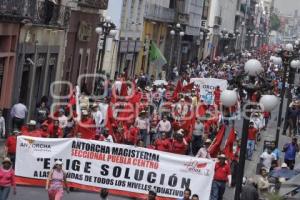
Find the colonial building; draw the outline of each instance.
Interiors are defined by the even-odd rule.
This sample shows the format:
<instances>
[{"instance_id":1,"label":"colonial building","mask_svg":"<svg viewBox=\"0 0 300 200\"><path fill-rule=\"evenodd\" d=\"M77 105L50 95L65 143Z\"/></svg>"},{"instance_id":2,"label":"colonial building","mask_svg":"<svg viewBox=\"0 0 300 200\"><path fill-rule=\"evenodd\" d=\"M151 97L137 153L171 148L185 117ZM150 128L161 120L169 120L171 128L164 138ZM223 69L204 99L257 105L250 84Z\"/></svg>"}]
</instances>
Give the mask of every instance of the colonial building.
<instances>
[{"instance_id":1,"label":"colonial building","mask_svg":"<svg viewBox=\"0 0 300 200\"><path fill-rule=\"evenodd\" d=\"M52 82L59 79L58 73L61 69L63 60L64 46L65 30L69 17L69 8L59 3L55 3L47 0L43 1L39 0L13 0L9 1L2 1L0 7L1 24L4 28L0 28L2 51L4 56L2 60L3 72L3 81L1 85L3 94L0 103L1 108L8 109L15 103L22 101L26 104L29 110L28 119L32 117L37 104L41 99L42 96L47 96L51 100L50 86Z\"/></svg>"},{"instance_id":2,"label":"colonial building","mask_svg":"<svg viewBox=\"0 0 300 200\"><path fill-rule=\"evenodd\" d=\"M81 88L86 84L86 92L92 92L93 86L93 77L83 77L80 82L79 77L83 74L91 74L95 73L96 66L97 50L97 45L99 36L95 31L96 27L99 25L100 19L103 15L101 10L107 9L108 4L108 0L82 0L76 1L66 0L66 2L71 8L70 20L68 29L67 30L66 44L64 64L63 70L61 74L61 80L68 81L74 85L80 84ZM68 91L64 86L62 91L63 91L65 95Z\"/></svg>"},{"instance_id":3,"label":"colonial building","mask_svg":"<svg viewBox=\"0 0 300 200\"><path fill-rule=\"evenodd\" d=\"M145 4L146 0L123 0L123 5L121 15L121 19L120 36L118 52L117 71L119 73L125 72L129 77L134 75L138 69L139 64L138 59L139 52L142 48L142 37L144 21L143 14L144 16Z\"/></svg>"}]
</instances>

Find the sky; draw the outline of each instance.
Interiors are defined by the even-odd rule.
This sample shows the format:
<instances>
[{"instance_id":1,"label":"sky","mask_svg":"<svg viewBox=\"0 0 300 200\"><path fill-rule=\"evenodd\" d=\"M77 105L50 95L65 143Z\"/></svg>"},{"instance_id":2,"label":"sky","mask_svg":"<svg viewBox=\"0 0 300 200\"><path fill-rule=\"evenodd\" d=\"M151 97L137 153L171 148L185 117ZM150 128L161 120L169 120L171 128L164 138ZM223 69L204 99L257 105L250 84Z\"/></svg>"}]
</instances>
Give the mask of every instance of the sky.
<instances>
[{"instance_id":1,"label":"sky","mask_svg":"<svg viewBox=\"0 0 300 200\"><path fill-rule=\"evenodd\" d=\"M286 14L293 15L295 9L298 9L299 15L300 13L300 0L275 0L275 8L277 8L281 13ZM117 25L118 29L120 26L121 12L122 4L122 0L109 0L109 4L107 12L107 15L111 17L113 22Z\"/></svg>"},{"instance_id":2,"label":"sky","mask_svg":"<svg viewBox=\"0 0 300 200\"><path fill-rule=\"evenodd\" d=\"M110 16L113 22L117 27L118 29L120 26L121 12L122 4L122 0L109 0L109 3L107 11L107 16Z\"/></svg>"},{"instance_id":3,"label":"sky","mask_svg":"<svg viewBox=\"0 0 300 200\"><path fill-rule=\"evenodd\" d=\"M275 0L275 8L277 8L281 13L286 14L293 15L294 11L297 9L298 9L298 13L300 13L300 0ZM112 1L114 0L110 0Z\"/></svg>"}]
</instances>

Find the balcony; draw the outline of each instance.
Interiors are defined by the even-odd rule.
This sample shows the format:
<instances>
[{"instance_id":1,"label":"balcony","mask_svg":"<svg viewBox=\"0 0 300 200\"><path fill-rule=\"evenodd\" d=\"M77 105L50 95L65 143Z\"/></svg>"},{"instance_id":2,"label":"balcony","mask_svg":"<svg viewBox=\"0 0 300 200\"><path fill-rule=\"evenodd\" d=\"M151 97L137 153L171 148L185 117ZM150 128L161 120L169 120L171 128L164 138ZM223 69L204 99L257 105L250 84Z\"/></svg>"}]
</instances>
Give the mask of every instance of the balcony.
<instances>
[{"instance_id":1,"label":"balcony","mask_svg":"<svg viewBox=\"0 0 300 200\"><path fill-rule=\"evenodd\" d=\"M84 7L98 9L106 10L108 7L108 0L78 0L78 5L82 7Z\"/></svg>"},{"instance_id":2,"label":"balcony","mask_svg":"<svg viewBox=\"0 0 300 200\"><path fill-rule=\"evenodd\" d=\"M69 7L64 6L60 5L56 5L52 3L38 0L0 0L0 19L9 21L13 20L20 21L26 19L37 25L54 26L60 28L66 27L69 21L71 10Z\"/></svg>"},{"instance_id":3,"label":"balcony","mask_svg":"<svg viewBox=\"0 0 300 200\"><path fill-rule=\"evenodd\" d=\"M156 4L154 4L146 3L144 17L147 19L155 21L172 23L173 22L175 21L175 10L173 9L168 8L160 6Z\"/></svg>"}]
</instances>

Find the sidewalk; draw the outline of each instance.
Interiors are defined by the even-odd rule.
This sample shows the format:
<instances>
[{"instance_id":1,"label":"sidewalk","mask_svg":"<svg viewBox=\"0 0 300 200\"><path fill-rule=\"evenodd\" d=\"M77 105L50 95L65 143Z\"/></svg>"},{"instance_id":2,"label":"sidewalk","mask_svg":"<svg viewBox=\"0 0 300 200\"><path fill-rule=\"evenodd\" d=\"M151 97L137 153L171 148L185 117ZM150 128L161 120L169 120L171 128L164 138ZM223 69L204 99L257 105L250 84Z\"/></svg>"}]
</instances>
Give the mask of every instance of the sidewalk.
<instances>
[{"instance_id":1,"label":"sidewalk","mask_svg":"<svg viewBox=\"0 0 300 200\"><path fill-rule=\"evenodd\" d=\"M263 144L265 140L270 141L275 141L276 136L277 124L277 120L278 110L276 110L272 113L272 117L268 125L267 130L262 132L261 138L262 138L260 142L256 147L256 151L254 151L253 157L252 161L250 161L246 160L244 173L244 177L250 178L256 175L256 171L257 163L260 162L260 155L262 154L263 150ZM280 133L279 143L278 147L281 152L284 144L291 142L291 138L283 135L281 135L282 129L282 127ZM235 188L229 188L227 187L223 200L233 200L234 196ZM300 162L300 154L297 154L296 160L296 164ZM284 161L284 154L282 151L281 154L281 163L285 162ZM284 115L286 113L283 113L283 117ZM283 128L283 122L281 125L282 125Z\"/></svg>"}]
</instances>

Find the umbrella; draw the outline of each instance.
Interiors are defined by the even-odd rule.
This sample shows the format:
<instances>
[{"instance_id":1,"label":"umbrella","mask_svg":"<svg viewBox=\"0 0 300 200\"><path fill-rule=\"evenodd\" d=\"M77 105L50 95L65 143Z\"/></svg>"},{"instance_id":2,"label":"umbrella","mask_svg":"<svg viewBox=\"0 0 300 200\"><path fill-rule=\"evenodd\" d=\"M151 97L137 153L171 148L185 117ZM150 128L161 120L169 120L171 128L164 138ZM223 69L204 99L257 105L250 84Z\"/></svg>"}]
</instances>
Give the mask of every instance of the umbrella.
<instances>
[{"instance_id":1,"label":"umbrella","mask_svg":"<svg viewBox=\"0 0 300 200\"><path fill-rule=\"evenodd\" d=\"M279 178L283 178L290 179L298 174L299 173L293 170L282 168L283 169L273 170L274 171L270 172L270 176L272 177Z\"/></svg>"}]
</instances>

